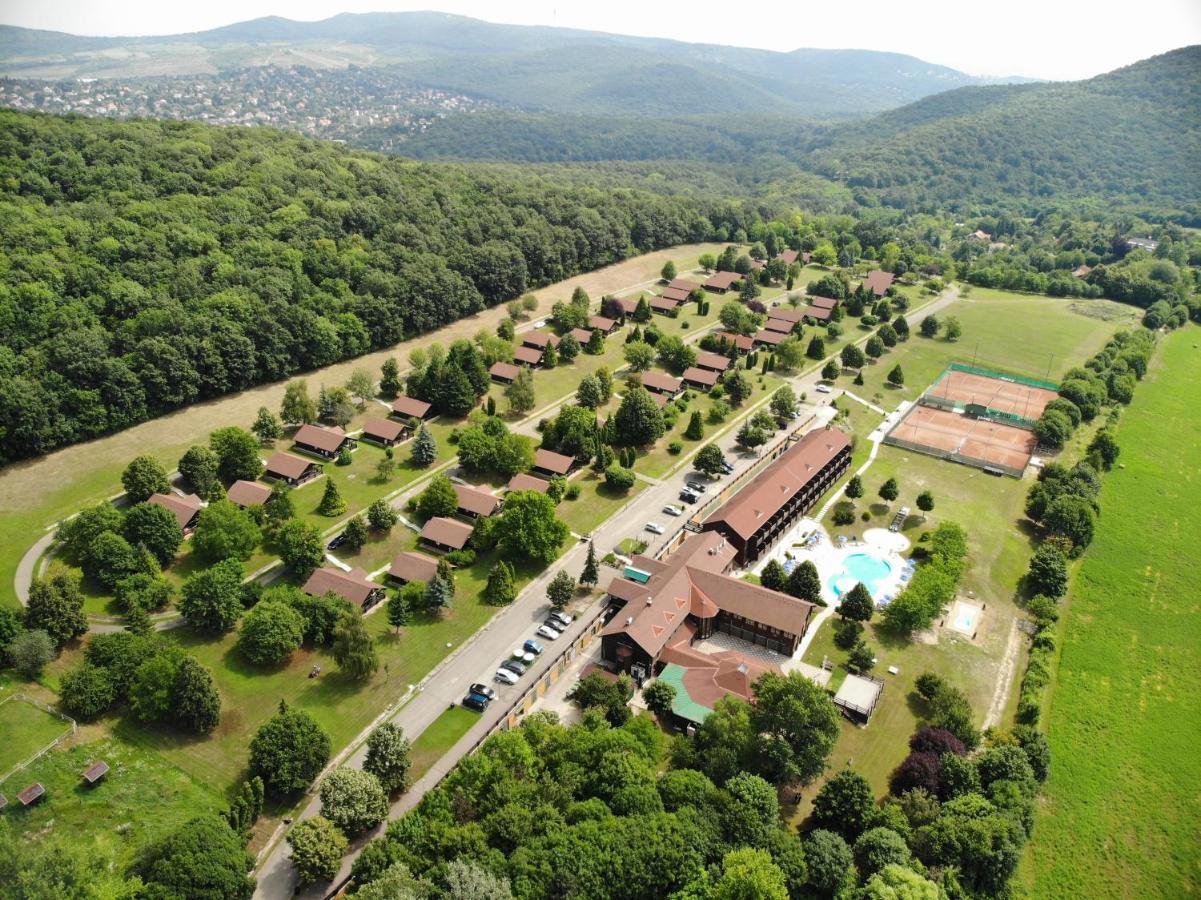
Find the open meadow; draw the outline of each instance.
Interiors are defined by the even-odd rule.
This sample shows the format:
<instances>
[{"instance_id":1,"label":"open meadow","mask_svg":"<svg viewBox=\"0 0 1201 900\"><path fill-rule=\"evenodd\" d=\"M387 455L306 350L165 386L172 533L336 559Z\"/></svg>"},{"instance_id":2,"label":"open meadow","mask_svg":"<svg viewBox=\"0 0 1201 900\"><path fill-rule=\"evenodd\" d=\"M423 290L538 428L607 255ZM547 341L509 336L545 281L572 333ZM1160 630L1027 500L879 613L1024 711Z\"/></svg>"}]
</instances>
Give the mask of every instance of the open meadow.
<instances>
[{"instance_id":1,"label":"open meadow","mask_svg":"<svg viewBox=\"0 0 1201 900\"><path fill-rule=\"evenodd\" d=\"M1071 588L1061 623L1059 667L1043 720L1051 746L1052 766L1041 809L1018 879L1033 896L1187 897L1201 893L1201 757L1196 750L1201 729L1201 596L1197 539L1201 532L1201 446L1196 437L1201 408L1201 368L1198 364L1198 329L1189 327L1163 337L1149 372L1117 429L1121 465L1106 476L1100 498L1103 514Z\"/></svg>"}]
</instances>

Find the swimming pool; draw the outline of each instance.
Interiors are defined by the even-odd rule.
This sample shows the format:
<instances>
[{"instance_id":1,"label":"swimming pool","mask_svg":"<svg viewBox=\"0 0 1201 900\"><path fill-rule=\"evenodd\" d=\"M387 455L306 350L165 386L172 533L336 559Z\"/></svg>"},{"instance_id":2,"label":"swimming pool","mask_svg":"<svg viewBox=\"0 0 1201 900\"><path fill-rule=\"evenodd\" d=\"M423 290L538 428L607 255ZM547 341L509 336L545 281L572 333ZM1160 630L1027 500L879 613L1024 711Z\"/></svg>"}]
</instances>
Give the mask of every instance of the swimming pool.
<instances>
[{"instance_id":1,"label":"swimming pool","mask_svg":"<svg viewBox=\"0 0 1201 900\"><path fill-rule=\"evenodd\" d=\"M869 553L859 552L848 555L844 560L841 569L829 578L827 583L829 588L837 597L854 587L856 583L861 582L867 587L873 598L877 597L879 584L892 573L892 565L884 559Z\"/></svg>"}]
</instances>

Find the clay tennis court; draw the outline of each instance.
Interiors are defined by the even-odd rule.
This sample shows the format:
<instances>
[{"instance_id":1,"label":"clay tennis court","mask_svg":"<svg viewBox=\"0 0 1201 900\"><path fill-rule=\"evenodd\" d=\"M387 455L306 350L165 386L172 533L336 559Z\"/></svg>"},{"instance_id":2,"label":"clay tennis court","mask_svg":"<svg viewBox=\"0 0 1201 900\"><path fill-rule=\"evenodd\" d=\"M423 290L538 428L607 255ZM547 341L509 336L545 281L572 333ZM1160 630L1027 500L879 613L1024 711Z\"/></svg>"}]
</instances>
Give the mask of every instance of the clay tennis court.
<instances>
[{"instance_id":1,"label":"clay tennis court","mask_svg":"<svg viewBox=\"0 0 1201 900\"><path fill-rule=\"evenodd\" d=\"M1037 441L1033 433L1022 429L916 404L887 435L886 442L898 442L935 455L951 455L964 458L959 461L1000 467L1019 477L1033 454Z\"/></svg>"},{"instance_id":2,"label":"clay tennis court","mask_svg":"<svg viewBox=\"0 0 1201 900\"><path fill-rule=\"evenodd\" d=\"M1059 396L1055 391L999 378L951 369L944 373L941 379L927 391L929 395L950 400L960 404L978 404L1000 412L1016 415L1031 421L1038 419L1047 404Z\"/></svg>"}]
</instances>

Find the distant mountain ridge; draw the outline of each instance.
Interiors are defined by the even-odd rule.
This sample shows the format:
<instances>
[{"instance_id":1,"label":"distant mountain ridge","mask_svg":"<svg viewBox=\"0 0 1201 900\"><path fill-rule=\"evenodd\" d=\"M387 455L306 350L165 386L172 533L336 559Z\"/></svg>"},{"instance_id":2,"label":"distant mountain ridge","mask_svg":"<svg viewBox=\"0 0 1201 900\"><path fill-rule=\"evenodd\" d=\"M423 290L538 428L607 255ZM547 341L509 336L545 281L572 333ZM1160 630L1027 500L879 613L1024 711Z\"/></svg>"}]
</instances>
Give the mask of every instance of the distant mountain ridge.
<instances>
[{"instance_id":1,"label":"distant mountain ridge","mask_svg":"<svg viewBox=\"0 0 1201 900\"><path fill-rule=\"evenodd\" d=\"M12 77L65 78L106 78L207 73L266 63L338 67L352 64L390 67L403 76L433 87L458 91L529 110L586 114L692 114L729 112L774 113L826 117L862 115L898 107L937 92L965 86L995 83L906 55L862 50L797 49L789 53L541 26L502 25L441 12L341 14L319 22L302 22L270 16L196 33L154 37L86 37L0 25L0 74Z\"/></svg>"}]
</instances>

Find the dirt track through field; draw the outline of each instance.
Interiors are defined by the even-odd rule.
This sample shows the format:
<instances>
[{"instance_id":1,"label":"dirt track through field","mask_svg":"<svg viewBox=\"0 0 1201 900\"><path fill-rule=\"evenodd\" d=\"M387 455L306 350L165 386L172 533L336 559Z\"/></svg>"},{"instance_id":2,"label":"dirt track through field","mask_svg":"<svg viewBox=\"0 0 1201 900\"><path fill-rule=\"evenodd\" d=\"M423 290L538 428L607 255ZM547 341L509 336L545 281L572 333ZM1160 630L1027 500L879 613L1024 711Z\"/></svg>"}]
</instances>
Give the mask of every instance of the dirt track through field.
<instances>
[{"instance_id":1,"label":"dirt track through field","mask_svg":"<svg viewBox=\"0 0 1201 900\"><path fill-rule=\"evenodd\" d=\"M21 510L33 508L49 494L102 469L121 466L140 453L153 453L170 467L189 445L205 442L211 430L230 425L249 427L260 407L278 410L287 379L182 409L115 434L56 451L50 455L0 469L0 509ZM584 287L592 299L656 279L664 263L670 258L682 271L693 267L698 254L720 251L721 244L693 244L652 252L534 291L540 305L532 318L548 316L553 302L568 300L576 286ZM471 337L481 329L493 330L507 314L503 304L381 351L292 377L306 377L314 394L319 384L343 385L355 369L366 368L377 377L380 366L388 357L396 357L404 369L411 349ZM115 479L101 497L120 489Z\"/></svg>"}]
</instances>

